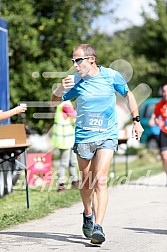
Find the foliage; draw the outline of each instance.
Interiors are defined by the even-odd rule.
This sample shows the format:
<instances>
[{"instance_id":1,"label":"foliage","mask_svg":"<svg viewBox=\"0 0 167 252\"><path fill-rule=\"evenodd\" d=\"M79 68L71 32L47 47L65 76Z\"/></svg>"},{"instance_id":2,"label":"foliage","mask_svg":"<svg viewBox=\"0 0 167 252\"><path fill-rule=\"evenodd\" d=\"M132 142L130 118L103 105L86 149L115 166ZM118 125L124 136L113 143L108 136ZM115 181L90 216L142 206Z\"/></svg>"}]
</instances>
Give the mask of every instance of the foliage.
<instances>
[{"instance_id":1,"label":"foliage","mask_svg":"<svg viewBox=\"0 0 167 252\"><path fill-rule=\"evenodd\" d=\"M20 0L19 2L15 0L1 0L0 5L0 15L9 22L9 45L10 67L11 106L15 106L20 101L50 101L52 88L60 82L60 76L45 77L42 73L47 72L57 73L62 72L65 77L68 70L73 71L72 65L70 60L73 47L80 43L91 43L96 49L98 57L97 63L104 66L109 67L112 62L116 60L121 59L128 61L131 65L133 69L133 76L128 82L129 86L131 90L141 83L147 83L153 90L152 96L157 96L160 85L167 80L167 0L154 0L152 7L156 15L154 19L144 12L142 14L144 21L144 25L137 27L135 26L114 34L112 36L100 33L91 29L91 24L94 19L102 13L102 4L106 4L106 0L94 0L90 1L76 0L72 2L68 0L51 0L47 1L43 0L39 1L35 0ZM50 108L45 106L39 107L30 106L28 110L26 119L22 118L29 125L35 128L42 133L47 132L53 123L53 119L33 119L34 113L38 113L45 112L49 117ZM33 72L37 72L38 76L32 75ZM113 16L112 10L110 15Z\"/></svg>"},{"instance_id":2,"label":"foliage","mask_svg":"<svg viewBox=\"0 0 167 252\"><path fill-rule=\"evenodd\" d=\"M8 21L9 27L9 45L10 67L11 106L15 106L20 101L50 101L53 83L59 81L55 78L43 78L42 73L45 72L65 72L72 67L71 60L72 48L85 40L90 32L91 23L95 17L101 13L101 5L105 0L94 0L90 1L76 0L72 2L68 0L51 0L47 1L43 0L39 1L35 0L22 0L18 1L14 0L1 0L0 5L0 13L1 17ZM34 112L43 112L48 113L50 108L46 107L38 108L32 106L28 110L26 120L27 124L35 128L42 133L50 128L53 120L34 119L33 116ZM31 74L35 72L40 76L37 78Z\"/></svg>"},{"instance_id":3,"label":"foliage","mask_svg":"<svg viewBox=\"0 0 167 252\"><path fill-rule=\"evenodd\" d=\"M136 57L143 56L146 58L149 66L149 70L143 76L148 84L152 87L153 91L153 95L157 95L160 86L167 81L167 24L167 2L164 0L156 0L153 6L155 12L157 17L156 19L150 18L146 13L142 13L145 20L145 24L140 28L135 30L134 35L135 33L133 45L134 54Z\"/></svg>"},{"instance_id":4,"label":"foliage","mask_svg":"<svg viewBox=\"0 0 167 252\"><path fill-rule=\"evenodd\" d=\"M96 45L99 57L99 62L103 64L107 67L114 61L118 59L122 59L128 61L131 65L133 69L133 75L131 79L128 83L131 90L133 90L137 85L141 83L145 83L149 85L152 89L152 96L158 96L158 92L161 84L167 81L167 25L167 1L163 0L155 0L154 4L152 7L157 18L154 19L144 12L142 14L144 21L144 25L139 27L134 26L123 31L118 31L112 36L96 33L90 38L90 43L95 43L95 41L99 41Z\"/></svg>"},{"instance_id":5,"label":"foliage","mask_svg":"<svg viewBox=\"0 0 167 252\"><path fill-rule=\"evenodd\" d=\"M152 70L152 67L148 62L145 56L143 55L137 57L133 54L135 54L133 50L133 40L134 42L133 35L133 29L131 28L124 31L123 31L115 33L112 37L108 35L100 34L96 33L88 39L88 42L94 45L97 39L98 43L97 42L96 47L98 54L98 64L104 65L105 67L109 67L112 63L118 60L124 60L128 62L131 66L133 70L132 76L128 82L129 87L132 91L138 84L142 83L146 83L145 76L148 72ZM134 28L135 31L138 28ZM100 49L103 48L103 50Z\"/></svg>"}]
</instances>

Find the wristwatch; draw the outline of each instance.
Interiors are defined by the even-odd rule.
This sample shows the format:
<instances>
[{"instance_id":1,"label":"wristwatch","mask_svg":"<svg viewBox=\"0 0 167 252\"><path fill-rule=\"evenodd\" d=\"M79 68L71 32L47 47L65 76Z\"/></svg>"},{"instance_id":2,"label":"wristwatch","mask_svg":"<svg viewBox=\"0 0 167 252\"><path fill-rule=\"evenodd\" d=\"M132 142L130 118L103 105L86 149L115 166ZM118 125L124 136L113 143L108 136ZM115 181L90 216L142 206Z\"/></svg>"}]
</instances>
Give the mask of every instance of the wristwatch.
<instances>
[{"instance_id":1,"label":"wristwatch","mask_svg":"<svg viewBox=\"0 0 167 252\"><path fill-rule=\"evenodd\" d=\"M133 121L140 122L140 116L137 116L133 118Z\"/></svg>"}]
</instances>

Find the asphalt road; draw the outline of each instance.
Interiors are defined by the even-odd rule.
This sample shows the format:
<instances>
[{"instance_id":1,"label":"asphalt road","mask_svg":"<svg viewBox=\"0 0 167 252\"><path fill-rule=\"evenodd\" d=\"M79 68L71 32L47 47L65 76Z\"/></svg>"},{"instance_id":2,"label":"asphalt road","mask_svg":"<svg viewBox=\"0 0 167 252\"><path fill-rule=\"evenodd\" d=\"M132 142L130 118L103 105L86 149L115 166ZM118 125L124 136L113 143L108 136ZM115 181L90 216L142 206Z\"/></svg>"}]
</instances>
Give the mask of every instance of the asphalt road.
<instances>
[{"instance_id":1,"label":"asphalt road","mask_svg":"<svg viewBox=\"0 0 167 252\"><path fill-rule=\"evenodd\" d=\"M0 231L0 252L32 252L49 252L56 251L60 252L91 251L131 252L167 252L167 185L165 188L165 174L163 173L154 177L142 178L138 181L123 185L119 185L109 189L109 201L104 223L104 230L106 234L106 241L100 246L90 244L89 240L88 240L82 236L81 228L82 222L82 204L80 203L76 204L69 208L65 208L57 210L52 214L44 218L15 226L15 227L6 230Z\"/></svg>"}]
</instances>

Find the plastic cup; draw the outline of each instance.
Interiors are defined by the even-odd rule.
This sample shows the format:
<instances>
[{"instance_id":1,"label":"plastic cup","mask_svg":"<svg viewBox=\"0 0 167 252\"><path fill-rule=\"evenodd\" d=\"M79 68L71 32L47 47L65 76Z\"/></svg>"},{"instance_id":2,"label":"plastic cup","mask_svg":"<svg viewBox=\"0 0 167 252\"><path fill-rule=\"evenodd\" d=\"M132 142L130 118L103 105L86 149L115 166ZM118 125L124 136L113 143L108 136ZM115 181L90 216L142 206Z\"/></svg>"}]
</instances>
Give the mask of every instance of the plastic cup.
<instances>
[{"instance_id":1,"label":"plastic cup","mask_svg":"<svg viewBox=\"0 0 167 252\"><path fill-rule=\"evenodd\" d=\"M21 103L18 105L25 109L27 109L27 104L25 103Z\"/></svg>"},{"instance_id":2,"label":"plastic cup","mask_svg":"<svg viewBox=\"0 0 167 252\"><path fill-rule=\"evenodd\" d=\"M74 75L68 75L69 78L71 78L71 82L75 83L74 82Z\"/></svg>"},{"instance_id":3,"label":"plastic cup","mask_svg":"<svg viewBox=\"0 0 167 252\"><path fill-rule=\"evenodd\" d=\"M27 107L27 104L25 103L20 103L20 106L25 107Z\"/></svg>"}]
</instances>

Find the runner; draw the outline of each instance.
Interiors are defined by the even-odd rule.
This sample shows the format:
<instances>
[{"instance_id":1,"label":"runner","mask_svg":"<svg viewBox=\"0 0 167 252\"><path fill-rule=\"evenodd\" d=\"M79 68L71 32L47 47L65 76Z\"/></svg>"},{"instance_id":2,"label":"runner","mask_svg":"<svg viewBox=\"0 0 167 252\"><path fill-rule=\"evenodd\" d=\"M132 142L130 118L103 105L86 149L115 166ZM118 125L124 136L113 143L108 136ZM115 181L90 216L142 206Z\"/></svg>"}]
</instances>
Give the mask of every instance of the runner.
<instances>
[{"instance_id":1,"label":"runner","mask_svg":"<svg viewBox=\"0 0 167 252\"><path fill-rule=\"evenodd\" d=\"M155 106L155 112L154 110L155 118L155 122L160 128L161 129L159 139L159 147L162 159L164 170L166 173L166 177L167 175L167 84L163 84L161 87L162 93L162 97L163 97ZM166 184L167 186L167 182L166 180Z\"/></svg>"},{"instance_id":2,"label":"runner","mask_svg":"<svg viewBox=\"0 0 167 252\"><path fill-rule=\"evenodd\" d=\"M74 151L77 155L79 167L81 173L82 183L80 187L80 192L84 207L83 216L83 232L86 237L90 238L93 244L100 244L105 241L105 235L102 226L104 217L106 210L108 197L107 182L107 177L113 156L114 151L117 151L118 141L117 116L116 111L116 91L125 97L133 118L134 123L132 131L133 135L139 140L143 131L143 129L140 123L140 119L136 101L133 95L129 90L127 84L121 75L116 71L96 64L96 50L90 45L86 44L82 44L74 49L72 61L76 70L74 81L74 83L70 77L63 79L61 84L57 89L53 91L52 100L59 102L67 100L76 99L77 109L77 118L76 122Z\"/></svg>"}]
</instances>

